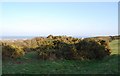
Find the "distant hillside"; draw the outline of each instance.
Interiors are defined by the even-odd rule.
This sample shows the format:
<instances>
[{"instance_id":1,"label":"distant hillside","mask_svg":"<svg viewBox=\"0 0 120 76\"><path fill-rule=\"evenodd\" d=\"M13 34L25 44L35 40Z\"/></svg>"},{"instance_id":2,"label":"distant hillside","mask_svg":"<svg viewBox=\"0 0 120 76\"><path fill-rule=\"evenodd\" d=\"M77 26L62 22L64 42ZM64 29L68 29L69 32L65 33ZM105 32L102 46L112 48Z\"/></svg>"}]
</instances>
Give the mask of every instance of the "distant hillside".
<instances>
[{"instance_id":1,"label":"distant hillside","mask_svg":"<svg viewBox=\"0 0 120 76\"><path fill-rule=\"evenodd\" d=\"M109 36L113 39L112 40L120 39L120 35L116 36Z\"/></svg>"},{"instance_id":2,"label":"distant hillside","mask_svg":"<svg viewBox=\"0 0 120 76\"><path fill-rule=\"evenodd\" d=\"M110 42L113 40L115 40L120 39L120 35L116 36L99 36L86 38L87 39L91 38L92 39L97 39L104 40Z\"/></svg>"}]
</instances>

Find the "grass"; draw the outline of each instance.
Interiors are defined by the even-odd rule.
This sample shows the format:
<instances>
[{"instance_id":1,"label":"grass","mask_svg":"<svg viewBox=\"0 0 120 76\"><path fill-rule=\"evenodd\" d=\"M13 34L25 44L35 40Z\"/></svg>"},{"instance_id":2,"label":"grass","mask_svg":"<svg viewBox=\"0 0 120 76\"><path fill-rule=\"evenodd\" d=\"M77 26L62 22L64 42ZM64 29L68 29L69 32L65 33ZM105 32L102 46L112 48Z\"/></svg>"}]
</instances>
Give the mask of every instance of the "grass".
<instances>
[{"instance_id":1,"label":"grass","mask_svg":"<svg viewBox=\"0 0 120 76\"><path fill-rule=\"evenodd\" d=\"M120 41L116 40L115 40L111 42L110 45L112 52L111 54L113 55L114 54L118 54L119 53L120 54L118 51L119 48L120 50L120 47L117 46L120 45Z\"/></svg>"},{"instance_id":2,"label":"grass","mask_svg":"<svg viewBox=\"0 0 120 76\"><path fill-rule=\"evenodd\" d=\"M3 61L3 65L2 68L3 68L2 70L3 74L115 74L119 73L118 68L118 55L120 58L120 55L118 53L118 40L115 40L110 43L111 50L112 48L112 52L111 56L109 56L105 58L102 60L90 60L92 61L87 60L83 61L75 60L46 60L47 61L42 60L38 60L36 56L36 53L34 52L30 52L23 57L16 60L9 60Z\"/></svg>"}]
</instances>

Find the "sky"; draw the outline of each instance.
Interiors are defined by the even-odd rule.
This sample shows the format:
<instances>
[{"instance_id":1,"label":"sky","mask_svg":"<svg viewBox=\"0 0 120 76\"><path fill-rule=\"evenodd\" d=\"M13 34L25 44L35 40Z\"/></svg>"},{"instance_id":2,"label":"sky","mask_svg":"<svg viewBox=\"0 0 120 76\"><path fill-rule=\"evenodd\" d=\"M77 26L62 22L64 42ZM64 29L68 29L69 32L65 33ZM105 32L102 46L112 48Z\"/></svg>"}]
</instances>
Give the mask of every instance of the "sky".
<instances>
[{"instance_id":1,"label":"sky","mask_svg":"<svg viewBox=\"0 0 120 76\"><path fill-rule=\"evenodd\" d=\"M2 18L2 22L1 26L2 36L47 36L51 34L54 35L58 35L77 36L100 36L117 35L118 33L118 3L116 2L5 2L1 4L2 12L1 16Z\"/></svg>"}]
</instances>

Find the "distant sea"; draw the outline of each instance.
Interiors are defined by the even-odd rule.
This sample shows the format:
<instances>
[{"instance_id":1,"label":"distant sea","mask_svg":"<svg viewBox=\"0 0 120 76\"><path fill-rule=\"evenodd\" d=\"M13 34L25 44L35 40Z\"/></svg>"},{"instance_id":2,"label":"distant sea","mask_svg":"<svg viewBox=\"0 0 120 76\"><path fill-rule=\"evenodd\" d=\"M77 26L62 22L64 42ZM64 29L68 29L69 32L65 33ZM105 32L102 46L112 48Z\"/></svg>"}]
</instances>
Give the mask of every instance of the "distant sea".
<instances>
[{"instance_id":1,"label":"distant sea","mask_svg":"<svg viewBox=\"0 0 120 76\"><path fill-rule=\"evenodd\" d=\"M48 37L46 36L2 36L1 38L0 36L0 40L11 40L24 39L29 39L37 37ZM75 38L87 38L89 36L72 36ZM69 36L68 35L68 37L69 37Z\"/></svg>"},{"instance_id":2,"label":"distant sea","mask_svg":"<svg viewBox=\"0 0 120 76\"><path fill-rule=\"evenodd\" d=\"M21 39L30 39L35 37L37 36L2 36L0 39L4 40L8 40Z\"/></svg>"}]
</instances>

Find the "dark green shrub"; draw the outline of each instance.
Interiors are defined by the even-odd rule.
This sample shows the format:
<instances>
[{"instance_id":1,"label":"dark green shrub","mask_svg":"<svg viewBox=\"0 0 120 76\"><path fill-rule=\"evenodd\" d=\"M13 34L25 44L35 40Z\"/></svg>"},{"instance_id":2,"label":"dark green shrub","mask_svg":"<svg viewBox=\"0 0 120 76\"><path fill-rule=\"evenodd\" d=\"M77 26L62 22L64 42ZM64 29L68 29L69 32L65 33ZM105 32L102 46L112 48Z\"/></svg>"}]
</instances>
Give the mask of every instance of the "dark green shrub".
<instances>
[{"instance_id":1,"label":"dark green shrub","mask_svg":"<svg viewBox=\"0 0 120 76\"><path fill-rule=\"evenodd\" d=\"M74 54L72 50L70 49L73 47L71 47L67 44L58 40L53 41L53 44L49 45L51 44L47 45L39 46L40 47L36 48L38 53L39 58L46 60L47 59L53 59L51 60L58 59L73 59L74 58L73 54Z\"/></svg>"},{"instance_id":2,"label":"dark green shrub","mask_svg":"<svg viewBox=\"0 0 120 76\"><path fill-rule=\"evenodd\" d=\"M78 53L82 60L83 59L101 59L110 54L110 50L109 52L110 49L105 50L107 49L106 48L102 43L100 40L101 43L98 42L93 39L85 39L87 40L83 40L76 44L76 48L78 51Z\"/></svg>"},{"instance_id":3,"label":"dark green shrub","mask_svg":"<svg viewBox=\"0 0 120 76\"><path fill-rule=\"evenodd\" d=\"M52 45L42 45L36 48L37 50L38 55L39 59L47 60L48 59L52 60L56 59L55 52L55 50L54 50Z\"/></svg>"},{"instance_id":4,"label":"dark green shrub","mask_svg":"<svg viewBox=\"0 0 120 76\"><path fill-rule=\"evenodd\" d=\"M54 44L54 49L56 50L55 53L57 58L60 59L74 59L75 57L74 58L75 54L74 52L76 52L72 46L72 45L62 42L58 40L53 42Z\"/></svg>"}]
</instances>

